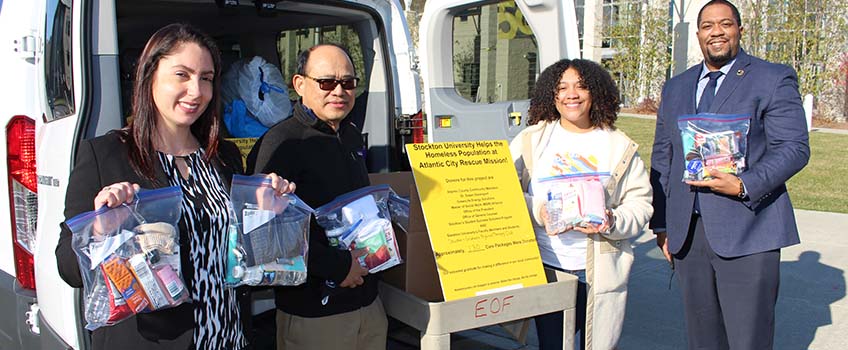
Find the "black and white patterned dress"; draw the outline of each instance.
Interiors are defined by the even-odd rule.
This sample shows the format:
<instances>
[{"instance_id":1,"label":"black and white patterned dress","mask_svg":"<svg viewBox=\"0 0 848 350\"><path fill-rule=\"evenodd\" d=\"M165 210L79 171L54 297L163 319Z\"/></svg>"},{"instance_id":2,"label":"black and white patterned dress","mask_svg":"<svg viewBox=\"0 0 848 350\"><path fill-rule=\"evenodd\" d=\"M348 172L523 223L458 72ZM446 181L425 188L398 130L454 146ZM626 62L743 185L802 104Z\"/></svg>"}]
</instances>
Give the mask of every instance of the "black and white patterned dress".
<instances>
[{"instance_id":1,"label":"black and white patterned dress","mask_svg":"<svg viewBox=\"0 0 848 350\"><path fill-rule=\"evenodd\" d=\"M247 345L239 318L239 310L235 291L225 286L227 231L230 219L228 208L230 197L222 183L220 176L211 164L203 160L204 151L200 149L190 155L177 157L158 152L159 158L171 186L180 186L183 192L182 211L179 227L181 232L187 232L190 240L190 259L195 270L193 274L191 296L195 304L194 318L196 323L192 341L196 349L241 349ZM184 159L190 172L186 180L182 177L175 163L177 158Z\"/></svg>"}]
</instances>

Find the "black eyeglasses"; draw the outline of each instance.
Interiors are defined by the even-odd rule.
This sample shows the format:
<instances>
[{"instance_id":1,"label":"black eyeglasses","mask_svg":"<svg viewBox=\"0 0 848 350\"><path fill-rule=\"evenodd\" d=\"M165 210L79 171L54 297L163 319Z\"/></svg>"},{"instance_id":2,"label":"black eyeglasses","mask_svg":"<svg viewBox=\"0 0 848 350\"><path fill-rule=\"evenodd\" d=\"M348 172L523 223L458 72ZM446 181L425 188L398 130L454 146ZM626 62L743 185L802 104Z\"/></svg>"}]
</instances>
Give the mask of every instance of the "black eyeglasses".
<instances>
[{"instance_id":1,"label":"black eyeglasses","mask_svg":"<svg viewBox=\"0 0 848 350\"><path fill-rule=\"evenodd\" d=\"M351 78L340 79L322 78L316 78L306 75L302 75L305 77L315 81L319 84L319 89L326 91L331 91L335 89L337 85L341 85L342 88L346 90L351 90L356 88L358 84L359 78L355 77Z\"/></svg>"}]
</instances>

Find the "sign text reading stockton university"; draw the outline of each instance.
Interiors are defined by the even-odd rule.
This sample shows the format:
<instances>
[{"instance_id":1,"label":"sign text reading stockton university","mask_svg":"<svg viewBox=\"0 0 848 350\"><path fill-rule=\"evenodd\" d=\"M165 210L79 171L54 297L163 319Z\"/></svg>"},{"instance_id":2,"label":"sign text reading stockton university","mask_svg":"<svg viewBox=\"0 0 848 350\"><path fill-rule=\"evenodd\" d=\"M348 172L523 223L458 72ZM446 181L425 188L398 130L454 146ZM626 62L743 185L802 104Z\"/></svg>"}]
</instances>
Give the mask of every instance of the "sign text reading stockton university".
<instances>
[{"instance_id":1,"label":"sign text reading stockton university","mask_svg":"<svg viewBox=\"0 0 848 350\"><path fill-rule=\"evenodd\" d=\"M499 291L542 284L546 282L528 212L506 141L473 141L406 145L435 256L445 300L452 300Z\"/></svg>"}]
</instances>

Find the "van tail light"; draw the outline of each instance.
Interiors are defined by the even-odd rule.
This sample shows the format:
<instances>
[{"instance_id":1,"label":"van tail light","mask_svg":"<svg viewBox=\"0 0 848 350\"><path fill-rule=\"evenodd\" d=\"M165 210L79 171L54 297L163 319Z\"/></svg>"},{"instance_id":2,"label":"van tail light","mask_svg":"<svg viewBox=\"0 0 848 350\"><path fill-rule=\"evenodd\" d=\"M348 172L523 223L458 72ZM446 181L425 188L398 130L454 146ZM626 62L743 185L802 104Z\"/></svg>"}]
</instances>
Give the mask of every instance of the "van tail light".
<instances>
[{"instance_id":1,"label":"van tail light","mask_svg":"<svg viewBox=\"0 0 848 350\"><path fill-rule=\"evenodd\" d=\"M424 116L423 111L419 111L419 112L412 116L412 129L413 143L422 143L426 142Z\"/></svg>"},{"instance_id":2,"label":"van tail light","mask_svg":"<svg viewBox=\"0 0 848 350\"><path fill-rule=\"evenodd\" d=\"M7 155L7 166L8 172L14 260L16 268L16 277L21 286L28 289L35 290L35 280L33 256L33 251L36 235L37 211L37 186L35 140L35 124L34 120L25 116L14 116L6 127Z\"/></svg>"}]
</instances>

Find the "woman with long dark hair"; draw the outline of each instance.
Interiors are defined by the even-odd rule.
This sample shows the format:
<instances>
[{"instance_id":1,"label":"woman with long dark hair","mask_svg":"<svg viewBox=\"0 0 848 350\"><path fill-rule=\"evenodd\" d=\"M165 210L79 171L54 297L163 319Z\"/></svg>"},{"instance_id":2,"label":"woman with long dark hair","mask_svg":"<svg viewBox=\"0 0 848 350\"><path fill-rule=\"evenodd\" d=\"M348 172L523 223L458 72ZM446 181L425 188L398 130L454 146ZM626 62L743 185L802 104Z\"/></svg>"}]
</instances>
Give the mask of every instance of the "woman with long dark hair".
<instances>
[{"instance_id":1,"label":"woman with long dark hair","mask_svg":"<svg viewBox=\"0 0 848 350\"><path fill-rule=\"evenodd\" d=\"M561 275L566 273L578 276L576 333L582 334L581 348L606 350L615 348L620 335L625 309L628 274L633 261L633 255L629 240L639 234L645 227L652 213L650 182L644 164L636 152L638 145L614 127L620 105L619 92L608 72L595 62L579 59L564 59L543 70L534 87L530 103L528 127L512 141L510 148L532 218L543 265ZM581 176L601 183L593 188L598 192L603 191L603 197L594 196L597 205L602 206L593 222L557 226L549 211L558 215L564 211L556 209L569 202L547 194L577 193L550 191L551 179L568 179L573 187ZM541 349L562 349L563 331L562 313L553 313L535 318ZM580 194L582 203L588 203L592 197Z\"/></svg>"},{"instance_id":2,"label":"woman with long dark hair","mask_svg":"<svg viewBox=\"0 0 848 350\"><path fill-rule=\"evenodd\" d=\"M133 97L132 120L127 127L81 143L69 183L65 206L65 219L105 206L114 207L131 201L139 189L179 186L183 193L180 221L178 225L182 275L190 294L190 301L173 308L138 314L117 324L98 328L92 332L92 349L242 349L248 345L241 325L236 293L224 285L226 264L227 228L231 220L229 207L229 187L232 175L243 173L241 154L235 145L219 138L220 124L220 83L221 67L219 51L213 40L188 24L171 24L160 29L149 39L138 61ZM71 246L72 233L64 222L56 253L60 275L69 285L79 288L83 286L78 264ZM292 192L295 185L271 173L272 183L278 194Z\"/></svg>"}]
</instances>

